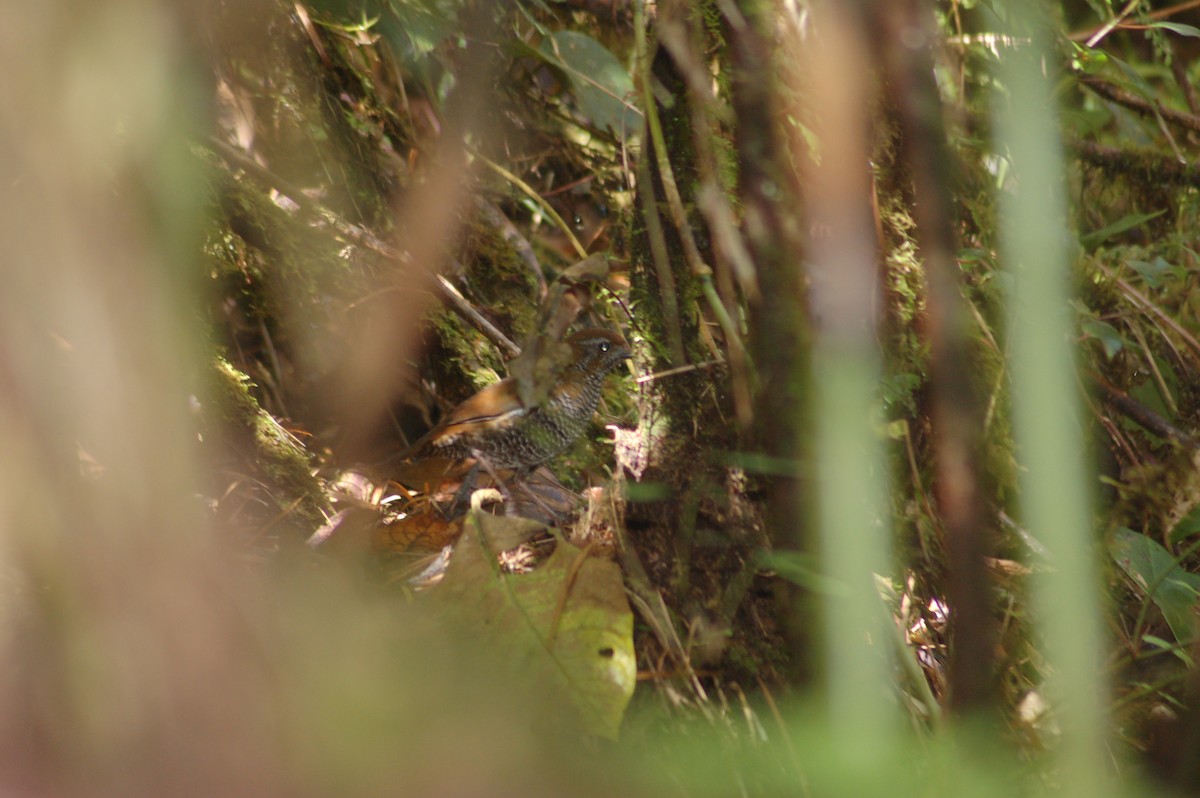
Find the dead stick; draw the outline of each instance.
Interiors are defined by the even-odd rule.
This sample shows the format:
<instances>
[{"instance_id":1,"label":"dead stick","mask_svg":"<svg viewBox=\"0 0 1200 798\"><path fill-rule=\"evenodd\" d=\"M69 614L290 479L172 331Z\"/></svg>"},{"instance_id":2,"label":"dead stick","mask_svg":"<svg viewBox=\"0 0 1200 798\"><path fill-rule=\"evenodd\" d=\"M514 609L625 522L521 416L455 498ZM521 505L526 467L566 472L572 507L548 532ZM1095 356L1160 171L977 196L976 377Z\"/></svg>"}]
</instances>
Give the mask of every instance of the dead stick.
<instances>
[{"instance_id":1,"label":"dead stick","mask_svg":"<svg viewBox=\"0 0 1200 798\"><path fill-rule=\"evenodd\" d=\"M1102 97L1130 109L1149 116L1161 116L1162 119L1194 132L1200 132L1200 117L1165 107L1159 107L1126 90L1104 79L1093 77L1080 77L1080 83Z\"/></svg>"},{"instance_id":2,"label":"dead stick","mask_svg":"<svg viewBox=\"0 0 1200 798\"><path fill-rule=\"evenodd\" d=\"M1161 416L1114 386L1098 375L1090 374L1091 380L1100 390L1109 404L1140 426L1162 438L1174 441L1193 448L1198 444L1194 437L1173 425Z\"/></svg>"}]
</instances>

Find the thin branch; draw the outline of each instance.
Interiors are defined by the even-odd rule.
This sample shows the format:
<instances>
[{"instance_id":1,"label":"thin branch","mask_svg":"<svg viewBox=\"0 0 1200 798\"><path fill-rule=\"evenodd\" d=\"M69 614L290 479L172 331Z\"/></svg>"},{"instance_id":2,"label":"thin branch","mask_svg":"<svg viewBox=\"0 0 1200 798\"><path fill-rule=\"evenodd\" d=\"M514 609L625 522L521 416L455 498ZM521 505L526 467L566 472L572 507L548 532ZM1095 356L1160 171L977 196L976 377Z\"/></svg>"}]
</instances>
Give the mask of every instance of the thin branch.
<instances>
[{"instance_id":1,"label":"thin branch","mask_svg":"<svg viewBox=\"0 0 1200 798\"><path fill-rule=\"evenodd\" d=\"M1118 276L1108 267L1102 264L1096 264L1101 273L1113 280L1120 290L1136 304L1148 311L1174 332L1187 346L1195 357L1200 361L1200 342L1152 301L1126 281Z\"/></svg>"},{"instance_id":2,"label":"thin branch","mask_svg":"<svg viewBox=\"0 0 1200 798\"><path fill-rule=\"evenodd\" d=\"M704 294L727 338L727 357L731 371L731 386L738 425L747 430L753 422L753 362L741 342L739 330L732 317L737 314L737 297L733 277L737 278L743 293L751 301L757 301L759 294L757 275L745 241L738 229L729 201L719 182L716 158L712 145L715 112L709 75L696 51L694 26L686 8L677 2L665 8L658 20L659 40L673 60L688 89L688 104L692 118L692 136L700 185L696 193L697 206L707 222L714 249L716 270L716 287L706 273L700 275Z\"/></svg>"},{"instance_id":3,"label":"thin branch","mask_svg":"<svg viewBox=\"0 0 1200 798\"><path fill-rule=\"evenodd\" d=\"M939 102L933 60L928 49L905 47L901 43L905 31L919 30L932 42L934 26L933 14L922 3L881 4L873 31L879 65L893 83L904 163L913 175L915 232L919 255L924 261L926 292L925 333L930 346L932 443L936 476L934 486L946 551L952 639L949 664L949 703L954 710L983 707L995 700L993 649L998 636L987 579L986 560L992 549L988 498L992 493L981 458L987 408L977 388L969 330L969 304L963 296L953 193L955 164Z\"/></svg>"},{"instance_id":4,"label":"thin branch","mask_svg":"<svg viewBox=\"0 0 1200 798\"><path fill-rule=\"evenodd\" d=\"M1080 76L1079 82L1103 98L1134 111L1149 116L1161 115L1163 120L1194 132L1200 132L1200 118L1184 112L1160 106L1130 92L1105 79L1092 76Z\"/></svg>"},{"instance_id":5,"label":"thin branch","mask_svg":"<svg viewBox=\"0 0 1200 798\"><path fill-rule=\"evenodd\" d=\"M1122 20L1126 18L1137 7L1139 0L1130 0L1123 10L1086 40L1086 44L1089 48L1095 46L1114 29L1120 25Z\"/></svg>"},{"instance_id":6,"label":"thin branch","mask_svg":"<svg viewBox=\"0 0 1200 798\"><path fill-rule=\"evenodd\" d=\"M638 193L643 205L643 217L659 290L664 323L672 362L682 364L686 359L683 348L676 287L661 219L659 215L648 160L643 157L637 160Z\"/></svg>"},{"instance_id":7,"label":"thin branch","mask_svg":"<svg viewBox=\"0 0 1200 798\"><path fill-rule=\"evenodd\" d=\"M1135 175L1143 175L1157 183L1165 183L1171 185L1200 187L1200 169L1146 150L1123 149L1077 140L1068 142L1068 148L1079 158L1102 168Z\"/></svg>"},{"instance_id":8,"label":"thin branch","mask_svg":"<svg viewBox=\"0 0 1200 798\"><path fill-rule=\"evenodd\" d=\"M1153 21L1163 20L1200 6L1200 0L1186 0L1175 5L1155 11L1144 17ZM1067 38L1071 41L1088 41L1094 37L1107 26L1108 23L1069 34ZM1116 29L1127 29L1140 30L1148 27L1144 25L1128 24L1117 23Z\"/></svg>"},{"instance_id":9,"label":"thin branch","mask_svg":"<svg viewBox=\"0 0 1200 798\"><path fill-rule=\"evenodd\" d=\"M645 105L646 126L651 142L651 150L672 222L677 232L688 269L701 281L711 278L712 270L703 260L687 217L672 167L653 89L650 54L642 24L640 3L635 7L636 43L638 58L638 75ZM703 291L705 298L722 330L732 360L739 359L744 363L749 357L740 334L715 292Z\"/></svg>"},{"instance_id":10,"label":"thin branch","mask_svg":"<svg viewBox=\"0 0 1200 798\"><path fill-rule=\"evenodd\" d=\"M519 189L537 204L541 209L565 234L581 260L588 257L587 250L574 234L571 227L540 194L524 181L513 173L478 152L472 153L482 163Z\"/></svg>"},{"instance_id":11,"label":"thin branch","mask_svg":"<svg viewBox=\"0 0 1200 798\"><path fill-rule=\"evenodd\" d=\"M664 378L678 375L713 366L724 365L724 361L718 360L712 360L696 364L688 364L663 371L639 376L636 381L640 384L649 382Z\"/></svg>"},{"instance_id":12,"label":"thin branch","mask_svg":"<svg viewBox=\"0 0 1200 798\"><path fill-rule=\"evenodd\" d=\"M1103 377L1093 373L1091 377L1092 382L1097 386L1109 404L1128 418L1147 430L1162 438L1180 443L1190 448L1197 448L1198 442L1193 436L1175 426L1152 410L1109 383Z\"/></svg>"}]
</instances>

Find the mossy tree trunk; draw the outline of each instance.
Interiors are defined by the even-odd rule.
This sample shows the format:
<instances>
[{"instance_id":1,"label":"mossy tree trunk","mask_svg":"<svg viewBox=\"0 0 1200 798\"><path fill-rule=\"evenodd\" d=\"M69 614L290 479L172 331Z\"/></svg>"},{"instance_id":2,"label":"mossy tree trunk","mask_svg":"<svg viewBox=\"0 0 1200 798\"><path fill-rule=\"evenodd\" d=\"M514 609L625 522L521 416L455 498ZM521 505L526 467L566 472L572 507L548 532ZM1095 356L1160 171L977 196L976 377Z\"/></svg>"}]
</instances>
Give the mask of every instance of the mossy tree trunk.
<instances>
[{"instance_id":1,"label":"mossy tree trunk","mask_svg":"<svg viewBox=\"0 0 1200 798\"><path fill-rule=\"evenodd\" d=\"M755 258L760 295L749 304L750 342L759 377L755 432L757 449L771 459L773 473L762 477L767 488L766 513L768 536L776 547L805 550L812 544L805 539L803 519L807 517L805 479L800 470L809 346L803 267L804 248L799 223L802 216L801 194L787 141L779 129L781 86L773 77L781 55L774 50L770 33L774 14L769 4L745 3L749 25L731 38L732 101L736 116L736 140L739 170L739 190L746 240ZM783 610L790 646L794 654L793 674L803 681L811 670L805 653L811 649L812 625L799 620L817 617L817 613L795 611L796 596L785 589Z\"/></svg>"},{"instance_id":2,"label":"mossy tree trunk","mask_svg":"<svg viewBox=\"0 0 1200 798\"><path fill-rule=\"evenodd\" d=\"M638 191L630 237L632 301L637 310L636 324L646 341L639 367L644 372L668 375L643 384L639 404L640 426L650 454L633 472L639 482L657 487L650 500L629 504L627 518L631 541L640 551L655 585L668 587L668 601L691 638L711 639L733 630L728 650L717 645L708 655L723 654L734 672L765 673L787 658L778 633L783 614L770 596L753 592L759 570L752 553L764 548L767 532L757 478L748 479L738 454L749 442L747 432L738 428L730 364L720 353L742 344L730 341L716 319L707 269L697 270L669 209L664 175L649 132L644 132ZM658 49L650 68L669 168L703 264L714 263L713 245L699 207L703 177L695 145L696 119L683 75L665 49ZM784 335L785 345L769 363L773 376L790 384L803 364L797 357L801 338L785 326L795 323L799 293L790 289L768 311L788 314L788 320L774 319L765 336ZM772 290L785 281L796 285L794 268L772 269ZM795 405L782 409L789 397L783 393L768 412L791 418ZM757 177L771 168L751 155L742 166ZM720 18L708 5L691 11L694 20ZM722 47L711 26L706 28L705 49ZM763 236L764 251L776 241L774 229ZM721 298L737 315L741 299ZM767 129L771 123L756 115L749 124ZM795 448L785 446L771 453L790 457ZM703 645L692 664L706 665ZM773 199L766 211L776 215L778 199ZM778 255L772 266L787 259L777 246ZM782 487L780 494L791 494L791 485ZM772 430L762 437L779 440ZM763 80L760 72L746 82Z\"/></svg>"}]
</instances>

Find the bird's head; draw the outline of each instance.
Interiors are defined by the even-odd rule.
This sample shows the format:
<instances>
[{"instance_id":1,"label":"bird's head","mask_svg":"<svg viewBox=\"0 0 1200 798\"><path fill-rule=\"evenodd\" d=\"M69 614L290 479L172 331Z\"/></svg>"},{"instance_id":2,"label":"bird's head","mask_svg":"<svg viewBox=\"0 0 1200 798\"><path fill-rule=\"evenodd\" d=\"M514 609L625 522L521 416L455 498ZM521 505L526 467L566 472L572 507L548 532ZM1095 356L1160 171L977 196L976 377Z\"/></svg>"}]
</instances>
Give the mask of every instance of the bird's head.
<instances>
[{"instance_id":1,"label":"bird's head","mask_svg":"<svg viewBox=\"0 0 1200 798\"><path fill-rule=\"evenodd\" d=\"M570 368L589 374L598 374L602 376L628 358L632 356L628 343L618 334L610 330L599 328L586 328L569 336L566 340L573 352L574 360Z\"/></svg>"}]
</instances>

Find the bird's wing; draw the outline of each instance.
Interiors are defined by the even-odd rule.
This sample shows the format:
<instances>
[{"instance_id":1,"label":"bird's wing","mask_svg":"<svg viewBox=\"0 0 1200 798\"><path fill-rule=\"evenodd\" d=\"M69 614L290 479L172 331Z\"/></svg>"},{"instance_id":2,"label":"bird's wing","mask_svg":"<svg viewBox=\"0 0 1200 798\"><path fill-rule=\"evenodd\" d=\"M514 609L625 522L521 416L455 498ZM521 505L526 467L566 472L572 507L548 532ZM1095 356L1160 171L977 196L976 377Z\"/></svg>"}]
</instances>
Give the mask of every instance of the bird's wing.
<instances>
[{"instance_id":1,"label":"bird's wing","mask_svg":"<svg viewBox=\"0 0 1200 798\"><path fill-rule=\"evenodd\" d=\"M526 412L520 403L515 379L507 378L481 390L452 409L433 427L408 447L393 457L397 460L419 459L433 453L426 450L435 441L449 442L473 423L503 420L509 418L515 419Z\"/></svg>"},{"instance_id":2,"label":"bird's wing","mask_svg":"<svg viewBox=\"0 0 1200 798\"><path fill-rule=\"evenodd\" d=\"M481 390L452 409L438 424L437 428L444 432L448 432L454 427L471 423L500 420L521 415L525 410L520 401L515 378L506 378Z\"/></svg>"},{"instance_id":3,"label":"bird's wing","mask_svg":"<svg viewBox=\"0 0 1200 798\"><path fill-rule=\"evenodd\" d=\"M424 450L435 440L445 441L454 438L473 423L489 421L502 421L508 418L514 419L526 412L520 403L515 379L507 378L481 390L449 411L441 421L410 446L396 456L399 460L405 460L425 454Z\"/></svg>"}]
</instances>

